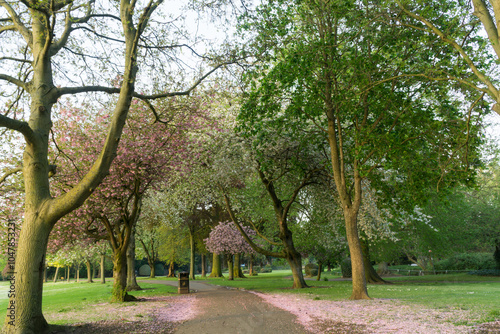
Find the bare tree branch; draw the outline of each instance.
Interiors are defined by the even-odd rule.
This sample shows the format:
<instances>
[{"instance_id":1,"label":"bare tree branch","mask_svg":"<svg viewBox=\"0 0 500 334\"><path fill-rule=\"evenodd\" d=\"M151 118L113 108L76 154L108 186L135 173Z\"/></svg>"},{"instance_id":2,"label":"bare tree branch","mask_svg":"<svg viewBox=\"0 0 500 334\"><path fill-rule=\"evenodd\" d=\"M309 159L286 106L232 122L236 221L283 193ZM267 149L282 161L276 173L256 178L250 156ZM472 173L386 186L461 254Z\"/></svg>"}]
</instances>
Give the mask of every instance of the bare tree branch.
<instances>
[{"instance_id":1,"label":"bare tree branch","mask_svg":"<svg viewBox=\"0 0 500 334\"><path fill-rule=\"evenodd\" d=\"M32 130L29 126L27 122L19 121L3 115L0 115L0 127L5 127L19 132L23 134L27 141L31 143L34 142L35 136L33 131Z\"/></svg>"},{"instance_id":2,"label":"bare tree branch","mask_svg":"<svg viewBox=\"0 0 500 334\"><path fill-rule=\"evenodd\" d=\"M22 167L18 167L13 169L12 169L6 172L0 179L0 186L7 178L8 177L12 175L22 171Z\"/></svg>"},{"instance_id":3,"label":"bare tree branch","mask_svg":"<svg viewBox=\"0 0 500 334\"><path fill-rule=\"evenodd\" d=\"M14 84L21 88L25 90L27 90L27 86L26 83L16 78L4 74L0 74L0 80L4 80Z\"/></svg>"},{"instance_id":4,"label":"bare tree branch","mask_svg":"<svg viewBox=\"0 0 500 334\"><path fill-rule=\"evenodd\" d=\"M25 39L28 44L28 45L32 46L33 39L31 33L22 22L19 17L18 15L10 5L9 3L8 3L4 0L0 0L0 6L1 6L6 9L10 17L10 19L13 23L16 29Z\"/></svg>"}]
</instances>

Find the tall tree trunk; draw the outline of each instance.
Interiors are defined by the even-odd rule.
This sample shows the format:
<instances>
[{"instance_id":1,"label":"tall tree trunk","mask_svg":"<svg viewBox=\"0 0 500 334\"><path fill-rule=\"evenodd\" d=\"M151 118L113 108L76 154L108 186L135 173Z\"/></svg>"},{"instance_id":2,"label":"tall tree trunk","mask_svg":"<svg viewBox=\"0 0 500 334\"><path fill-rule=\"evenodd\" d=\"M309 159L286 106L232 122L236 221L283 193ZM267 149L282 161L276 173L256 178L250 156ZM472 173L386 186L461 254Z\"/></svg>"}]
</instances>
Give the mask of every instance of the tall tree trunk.
<instances>
[{"instance_id":1,"label":"tall tree trunk","mask_svg":"<svg viewBox=\"0 0 500 334\"><path fill-rule=\"evenodd\" d=\"M106 255L102 254L99 256L101 257L100 262L100 266L101 284L105 284L105 256Z\"/></svg>"},{"instance_id":2,"label":"tall tree trunk","mask_svg":"<svg viewBox=\"0 0 500 334\"><path fill-rule=\"evenodd\" d=\"M59 269L59 265L58 267L57 265L56 270L53 280L54 283L57 282Z\"/></svg>"},{"instance_id":3,"label":"tall tree trunk","mask_svg":"<svg viewBox=\"0 0 500 334\"><path fill-rule=\"evenodd\" d=\"M390 284L390 282L388 282L381 278L377 272L375 270L371 264L370 258L369 247L367 241L362 238L360 238L360 243L363 254L363 258L365 273L365 275L367 283L377 283Z\"/></svg>"},{"instance_id":4,"label":"tall tree trunk","mask_svg":"<svg viewBox=\"0 0 500 334\"><path fill-rule=\"evenodd\" d=\"M78 284L80 282L79 278L80 280L80 263L77 263L76 276L76 280Z\"/></svg>"},{"instance_id":5,"label":"tall tree trunk","mask_svg":"<svg viewBox=\"0 0 500 334\"><path fill-rule=\"evenodd\" d=\"M190 245L190 270L189 277L191 280L195 280L195 246L194 231L191 230L191 228L189 229Z\"/></svg>"},{"instance_id":6,"label":"tall tree trunk","mask_svg":"<svg viewBox=\"0 0 500 334\"><path fill-rule=\"evenodd\" d=\"M36 212L31 212L27 201L25 221L21 229L15 256L15 269L10 282L14 284L14 290L11 294L3 329L3 333L27 333L41 331L49 327L42 313L43 271L45 264L45 256L50 228L45 222L38 220ZM55 278L57 279L57 268Z\"/></svg>"},{"instance_id":7,"label":"tall tree trunk","mask_svg":"<svg viewBox=\"0 0 500 334\"><path fill-rule=\"evenodd\" d=\"M259 275L255 272L254 271L254 255L252 254L250 254L249 265L249 276L256 276Z\"/></svg>"},{"instance_id":8,"label":"tall tree trunk","mask_svg":"<svg viewBox=\"0 0 500 334\"><path fill-rule=\"evenodd\" d=\"M118 249L119 250L114 250L113 267L113 285L111 302L121 302L135 300L135 298L127 293L127 266L126 264L127 260L126 256L126 252L122 252Z\"/></svg>"},{"instance_id":9,"label":"tall tree trunk","mask_svg":"<svg viewBox=\"0 0 500 334\"><path fill-rule=\"evenodd\" d=\"M235 277L242 278L246 278L243 273L241 269L241 255L242 254L238 253L234 255L234 273Z\"/></svg>"},{"instance_id":10,"label":"tall tree trunk","mask_svg":"<svg viewBox=\"0 0 500 334\"><path fill-rule=\"evenodd\" d=\"M135 264L135 228L133 228L130 237L129 243L127 249L126 255L127 267L127 275L126 290L128 291L143 290L138 284L136 279Z\"/></svg>"},{"instance_id":11,"label":"tall tree trunk","mask_svg":"<svg viewBox=\"0 0 500 334\"><path fill-rule=\"evenodd\" d=\"M68 266L67 269L67 282L70 282L70 272L71 266Z\"/></svg>"},{"instance_id":12,"label":"tall tree trunk","mask_svg":"<svg viewBox=\"0 0 500 334\"><path fill-rule=\"evenodd\" d=\"M156 277L155 274L156 276L155 269L155 263L153 261L149 261L148 259L148 261L150 268L150 278L154 278Z\"/></svg>"},{"instance_id":13,"label":"tall tree trunk","mask_svg":"<svg viewBox=\"0 0 500 334\"><path fill-rule=\"evenodd\" d=\"M206 256L205 254L201 254L201 276L202 278L206 278Z\"/></svg>"},{"instance_id":14,"label":"tall tree trunk","mask_svg":"<svg viewBox=\"0 0 500 334\"><path fill-rule=\"evenodd\" d=\"M96 279L97 275L96 277L97 272L96 274L97 270L97 265L96 261L93 261L92 266L92 279Z\"/></svg>"},{"instance_id":15,"label":"tall tree trunk","mask_svg":"<svg viewBox=\"0 0 500 334\"><path fill-rule=\"evenodd\" d=\"M228 272L228 280L234 280L234 272L233 259L233 255L231 254L227 254Z\"/></svg>"},{"instance_id":16,"label":"tall tree trunk","mask_svg":"<svg viewBox=\"0 0 500 334\"><path fill-rule=\"evenodd\" d=\"M88 259L84 260L86 261L87 277L87 282L89 283L93 283L92 277L91 264L90 260Z\"/></svg>"},{"instance_id":17,"label":"tall tree trunk","mask_svg":"<svg viewBox=\"0 0 500 334\"><path fill-rule=\"evenodd\" d=\"M175 264L174 259L171 259L169 262L168 277L176 277L175 272Z\"/></svg>"},{"instance_id":18,"label":"tall tree trunk","mask_svg":"<svg viewBox=\"0 0 500 334\"><path fill-rule=\"evenodd\" d=\"M286 260L289 264L292 271L293 283L293 288L296 289L301 288L305 288L309 287L306 283L303 275L302 268L302 263L301 254L295 249L293 241L292 232L288 229L287 225L286 220L282 219L280 222L280 238L284 246L284 251Z\"/></svg>"},{"instance_id":19,"label":"tall tree trunk","mask_svg":"<svg viewBox=\"0 0 500 334\"><path fill-rule=\"evenodd\" d=\"M303 274L302 269L302 265L301 254L296 251L292 251L294 252L288 252L286 253L287 255L286 259L292 271L293 283L293 287L294 289L301 288L305 288L309 287L306 283Z\"/></svg>"},{"instance_id":20,"label":"tall tree trunk","mask_svg":"<svg viewBox=\"0 0 500 334\"><path fill-rule=\"evenodd\" d=\"M210 273L209 277L223 277L222 272L222 266L219 254L213 253L212 268L211 275Z\"/></svg>"},{"instance_id":21,"label":"tall tree trunk","mask_svg":"<svg viewBox=\"0 0 500 334\"><path fill-rule=\"evenodd\" d=\"M366 299L371 299L368 295L364 264L358 232L356 214L352 213L349 209L344 210L346 226L346 232L349 249L351 257L352 277L352 293L350 298L351 300Z\"/></svg>"},{"instance_id":22,"label":"tall tree trunk","mask_svg":"<svg viewBox=\"0 0 500 334\"><path fill-rule=\"evenodd\" d=\"M320 281L322 272L323 270L323 263L320 261L318 261L318 272L317 279L315 280Z\"/></svg>"}]
</instances>

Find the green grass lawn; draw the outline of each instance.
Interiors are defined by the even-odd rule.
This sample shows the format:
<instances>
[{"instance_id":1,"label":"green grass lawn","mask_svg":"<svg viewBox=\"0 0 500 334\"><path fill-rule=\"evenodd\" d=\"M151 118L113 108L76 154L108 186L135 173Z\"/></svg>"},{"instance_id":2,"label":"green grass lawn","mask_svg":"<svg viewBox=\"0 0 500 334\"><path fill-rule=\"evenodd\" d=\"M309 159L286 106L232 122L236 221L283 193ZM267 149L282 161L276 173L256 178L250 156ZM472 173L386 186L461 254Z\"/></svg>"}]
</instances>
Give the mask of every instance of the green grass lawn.
<instances>
[{"instance_id":1,"label":"green grass lawn","mask_svg":"<svg viewBox=\"0 0 500 334\"><path fill-rule=\"evenodd\" d=\"M66 312L70 310L76 310L85 308L89 305L109 302L111 296L112 284L112 280L108 280L104 285L98 282L93 283L79 282L81 283L63 281L54 283L44 283L43 302L42 308L44 313L59 312ZM177 288L161 284L141 283L142 290L129 293L137 297L149 295L165 295L177 293ZM0 309L5 310L8 304L8 282L0 282Z\"/></svg>"},{"instance_id":2,"label":"green grass lawn","mask_svg":"<svg viewBox=\"0 0 500 334\"><path fill-rule=\"evenodd\" d=\"M457 309L468 310L481 315L481 322L487 322L500 319L500 277L485 277L462 274L452 275L407 276L386 278L394 284L386 285L368 285L369 295L374 298L395 299L410 304L417 304L436 309ZM270 273L260 274L256 276L231 281L221 278L201 278L197 276L196 280L218 285L272 293L301 294L313 299L326 300L347 300L351 293L352 286L350 281L340 280L338 275L325 273L322 277L328 277L329 281L306 280L311 289L292 289L291 271L277 270ZM57 313L82 310L90 305L109 302L111 294L112 281L108 280L106 284L66 282L46 283L44 287L43 309L44 313ZM147 283L149 278L139 277L140 283L144 290L132 292L133 296L160 295L177 294L177 287L159 284ZM0 308L5 310L7 306L8 282L0 282ZM168 280L177 281L177 278L158 277L153 280Z\"/></svg>"}]
</instances>

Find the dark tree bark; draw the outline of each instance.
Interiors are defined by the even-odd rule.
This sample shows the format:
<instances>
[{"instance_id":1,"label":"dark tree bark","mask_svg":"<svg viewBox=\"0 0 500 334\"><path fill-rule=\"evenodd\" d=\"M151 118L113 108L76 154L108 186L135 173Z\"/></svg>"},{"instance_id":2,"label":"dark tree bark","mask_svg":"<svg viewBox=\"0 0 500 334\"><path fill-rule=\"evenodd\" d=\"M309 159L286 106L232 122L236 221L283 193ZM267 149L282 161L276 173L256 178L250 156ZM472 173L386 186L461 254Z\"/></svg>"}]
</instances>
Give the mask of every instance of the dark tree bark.
<instances>
[{"instance_id":1,"label":"dark tree bark","mask_svg":"<svg viewBox=\"0 0 500 334\"><path fill-rule=\"evenodd\" d=\"M228 273L228 280L234 280L234 272L233 259L233 255L229 254L227 254Z\"/></svg>"},{"instance_id":2,"label":"dark tree bark","mask_svg":"<svg viewBox=\"0 0 500 334\"><path fill-rule=\"evenodd\" d=\"M370 258L369 247L367 242L362 238L360 238L360 243L363 254L363 259L365 271L365 275L367 283L375 283L390 284L390 282L386 281L380 277L371 264Z\"/></svg>"},{"instance_id":3,"label":"dark tree bark","mask_svg":"<svg viewBox=\"0 0 500 334\"><path fill-rule=\"evenodd\" d=\"M131 233L129 244L127 250L126 256L127 262L127 277L126 290L129 291L143 290L138 284L136 279L135 264L135 229L134 227Z\"/></svg>"},{"instance_id":4,"label":"dark tree bark","mask_svg":"<svg viewBox=\"0 0 500 334\"><path fill-rule=\"evenodd\" d=\"M318 264L318 272L317 279L315 280L320 281L322 272L323 270L323 263L319 261Z\"/></svg>"}]
</instances>

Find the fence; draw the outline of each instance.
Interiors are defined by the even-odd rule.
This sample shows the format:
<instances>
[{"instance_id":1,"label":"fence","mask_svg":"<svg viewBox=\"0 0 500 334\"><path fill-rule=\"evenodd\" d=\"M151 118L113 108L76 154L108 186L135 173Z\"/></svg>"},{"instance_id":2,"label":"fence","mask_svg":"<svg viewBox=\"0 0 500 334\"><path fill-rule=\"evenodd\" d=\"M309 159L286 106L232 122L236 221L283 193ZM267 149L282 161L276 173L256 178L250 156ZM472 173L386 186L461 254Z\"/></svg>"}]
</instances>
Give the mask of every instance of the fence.
<instances>
[{"instance_id":1,"label":"fence","mask_svg":"<svg viewBox=\"0 0 500 334\"><path fill-rule=\"evenodd\" d=\"M471 271L469 270L424 270L402 269L387 269L391 272L395 273L399 275L414 276L434 275L441 274L448 274L463 273L467 273Z\"/></svg>"}]
</instances>

